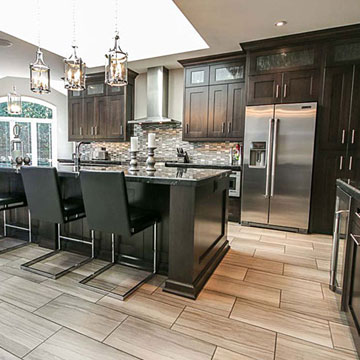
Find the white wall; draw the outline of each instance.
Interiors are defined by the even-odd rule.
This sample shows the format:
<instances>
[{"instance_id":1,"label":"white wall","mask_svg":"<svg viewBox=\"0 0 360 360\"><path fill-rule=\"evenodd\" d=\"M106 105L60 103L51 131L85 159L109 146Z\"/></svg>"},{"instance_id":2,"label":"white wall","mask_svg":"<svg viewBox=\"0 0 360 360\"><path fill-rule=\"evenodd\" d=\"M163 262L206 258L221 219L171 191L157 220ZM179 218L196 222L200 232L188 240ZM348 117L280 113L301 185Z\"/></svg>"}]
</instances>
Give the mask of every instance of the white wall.
<instances>
[{"instance_id":1,"label":"white wall","mask_svg":"<svg viewBox=\"0 0 360 360\"><path fill-rule=\"evenodd\" d=\"M169 70L169 93L168 116L172 119L182 121L183 115L183 102L184 80L184 71L181 67L181 69L175 69ZM144 118L147 114L147 73L141 73L136 77L135 82L135 119Z\"/></svg>"},{"instance_id":2,"label":"white wall","mask_svg":"<svg viewBox=\"0 0 360 360\"><path fill-rule=\"evenodd\" d=\"M50 103L57 107L57 154L58 158L70 158L72 153L72 143L68 141L68 133L67 96L53 89L50 94L38 95L30 91L29 79L13 77L5 77L0 80L0 96L7 96L7 94L15 84L18 93L22 95L39 99Z\"/></svg>"}]
</instances>

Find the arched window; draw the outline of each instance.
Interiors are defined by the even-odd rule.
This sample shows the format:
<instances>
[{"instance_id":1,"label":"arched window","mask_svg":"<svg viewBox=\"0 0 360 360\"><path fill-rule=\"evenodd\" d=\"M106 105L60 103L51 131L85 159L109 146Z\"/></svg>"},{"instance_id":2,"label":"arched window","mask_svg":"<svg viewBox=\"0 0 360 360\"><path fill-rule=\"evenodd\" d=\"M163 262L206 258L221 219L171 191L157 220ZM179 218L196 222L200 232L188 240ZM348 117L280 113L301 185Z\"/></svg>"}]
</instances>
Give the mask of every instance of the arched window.
<instances>
[{"instance_id":1,"label":"arched window","mask_svg":"<svg viewBox=\"0 0 360 360\"><path fill-rule=\"evenodd\" d=\"M11 159L11 141L14 137L13 130L14 125L18 124L20 127L20 137L24 146L24 155L29 155L34 165L50 165L56 162L57 156L56 151L57 147L56 140L56 107L49 103L34 98L22 96L22 115L10 115L7 111L7 97L0 97L0 163L10 163Z\"/></svg>"}]
</instances>

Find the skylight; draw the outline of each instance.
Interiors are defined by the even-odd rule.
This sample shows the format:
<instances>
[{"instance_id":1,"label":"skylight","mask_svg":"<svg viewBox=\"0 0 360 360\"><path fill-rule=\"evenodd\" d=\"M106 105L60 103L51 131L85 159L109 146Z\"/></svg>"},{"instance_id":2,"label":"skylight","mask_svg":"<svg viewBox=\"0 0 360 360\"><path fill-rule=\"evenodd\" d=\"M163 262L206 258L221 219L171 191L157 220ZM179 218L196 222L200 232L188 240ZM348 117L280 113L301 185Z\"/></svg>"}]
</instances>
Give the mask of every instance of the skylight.
<instances>
[{"instance_id":1,"label":"skylight","mask_svg":"<svg viewBox=\"0 0 360 360\"><path fill-rule=\"evenodd\" d=\"M197 32L191 24L171 0L119 0L119 28L121 47L128 52L130 61L143 59L208 48L206 43ZM105 59L104 55L113 45L115 4L115 0L76 0L76 27L78 50L79 54L89 67L104 65ZM41 47L66 58L71 53L72 31L72 0L40 0L41 16ZM0 30L37 46L36 0L18 0L2 2L2 17Z\"/></svg>"}]
</instances>

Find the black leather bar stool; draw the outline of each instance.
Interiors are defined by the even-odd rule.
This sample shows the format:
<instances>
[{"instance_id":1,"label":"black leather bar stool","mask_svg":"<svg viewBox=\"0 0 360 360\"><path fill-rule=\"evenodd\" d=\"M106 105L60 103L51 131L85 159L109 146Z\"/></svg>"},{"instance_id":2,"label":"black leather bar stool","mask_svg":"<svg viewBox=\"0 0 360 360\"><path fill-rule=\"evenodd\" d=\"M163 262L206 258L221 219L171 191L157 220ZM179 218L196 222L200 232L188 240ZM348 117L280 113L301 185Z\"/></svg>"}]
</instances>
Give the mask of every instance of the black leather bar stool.
<instances>
[{"instance_id":1,"label":"black leather bar stool","mask_svg":"<svg viewBox=\"0 0 360 360\"><path fill-rule=\"evenodd\" d=\"M152 273L142 271L142 275L137 277L136 285L133 286L123 294L116 293L115 295L123 300L136 290L140 286L154 276L157 270L157 224L159 220L159 216L151 211L130 206L129 207L125 177L123 172L85 171L80 171L80 178L83 197L89 227L92 229L92 238L94 235L94 230L111 234L112 259L111 264L107 265L98 271L84 279L79 283L89 285L105 293L115 293L110 290L105 290L91 284L91 282L97 284L101 281L98 276L111 267L115 265L115 256L114 243L115 235L119 235L123 238L128 238L152 226L154 227L153 238L153 269ZM91 281L97 277L96 281Z\"/></svg>"},{"instance_id":2,"label":"black leather bar stool","mask_svg":"<svg viewBox=\"0 0 360 360\"><path fill-rule=\"evenodd\" d=\"M4 230L3 228L4 238L8 237L7 236L7 227L12 228L20 230L27 231L28 235L29 242L27 242L15 239L0 239L0 254L26 245L31 242L31 217L29 209L28 212L28 220L29 224L28 228L10 224L7 223L6 211L8 210L27 206L27 203L25 195L14 193L16 194L0 194L0 211L3 211L3 222Z\"/></svg>"},{"instance_id":3,"label":"black leather bar stool","mask_svg":"<svg viewBox=\"0 0 360 360\"><path fill-rule=\"evenodd\" d=\"M94 244L95 243L61 235L61 225L86 217L82 199L76 198L62 199L57 171L54 167L29 167L21 167L21 173L24 185L28 206L34 219L45 221L57 224L57 250L21 265L22 269L46 276L55 279L90 261L94 256ZM91 246L91 258L86 256L66 252L61 250L61 241L62 239L85 244ZM55 256L64 255L63 263L67 263L65 267L60 271L56 268L54 272L45 271L43 266L34 267L34 265L45 260L49 263L54 262Z\"/></svg>"}]
</instances>

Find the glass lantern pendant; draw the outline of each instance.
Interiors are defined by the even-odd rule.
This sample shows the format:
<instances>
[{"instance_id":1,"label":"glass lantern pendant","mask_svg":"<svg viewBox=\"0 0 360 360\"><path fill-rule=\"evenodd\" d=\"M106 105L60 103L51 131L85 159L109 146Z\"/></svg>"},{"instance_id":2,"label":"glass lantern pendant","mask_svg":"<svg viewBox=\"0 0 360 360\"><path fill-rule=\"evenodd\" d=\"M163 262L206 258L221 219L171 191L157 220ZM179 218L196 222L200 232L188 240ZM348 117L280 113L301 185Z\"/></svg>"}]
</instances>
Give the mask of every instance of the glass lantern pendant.
<instances>
[{"instance_id":1,"label":"glass lantern pendant","mask_svg":"<svg viewBox=\"0 0 360 360\"><path fill-rule=\"evenodd\" d=\"M16 92L16 88L17 87L13 86L13 91L8 94L7 110L9 114L16 115L18 115L22 113L22 107L21 96Z\"/></svg>"},{"instance_id":2,"label":"glass lantern pendant","mask_svg":"<svg viewBox=\"0 0 360 360\"><path fill-rule=\"evenodd\" d=\"M36 56L36 61L32 64L30 64L30 85L31 91L38 94L49 93L51 92L50 87L50 69L45 63L43 59L43 54L39 46Z\"/></svg>"},{"instance_id":3,"label":"glass lantern pendant","mask_svg":"<svg viewBox=\"0 0 360 360\"><path fill-rule=\"evenodd\" d=\"M105 69L105 83L111 86L123 86L127 85L128 81L128 70L127 68L128 54L122 51L119 44L119 36L116 32L115 39L115 43L114 48L109 50L108 54L104 56L107 58Z\"/></svg>"},{"instance_id":4,"label":"glass lantern pendant","mask_svg":"<svg viewBox=\"0 0 360 360\"><path fill-rule=\"evenodd\" d=\"M65 88L72 91L81 91L85 89L85 82L86 64L82 60L82 59L77 56L76 52L77 46L73 45L73 54L69 58L64 60L65 64Z\"/></svg>"}]
</instances>

